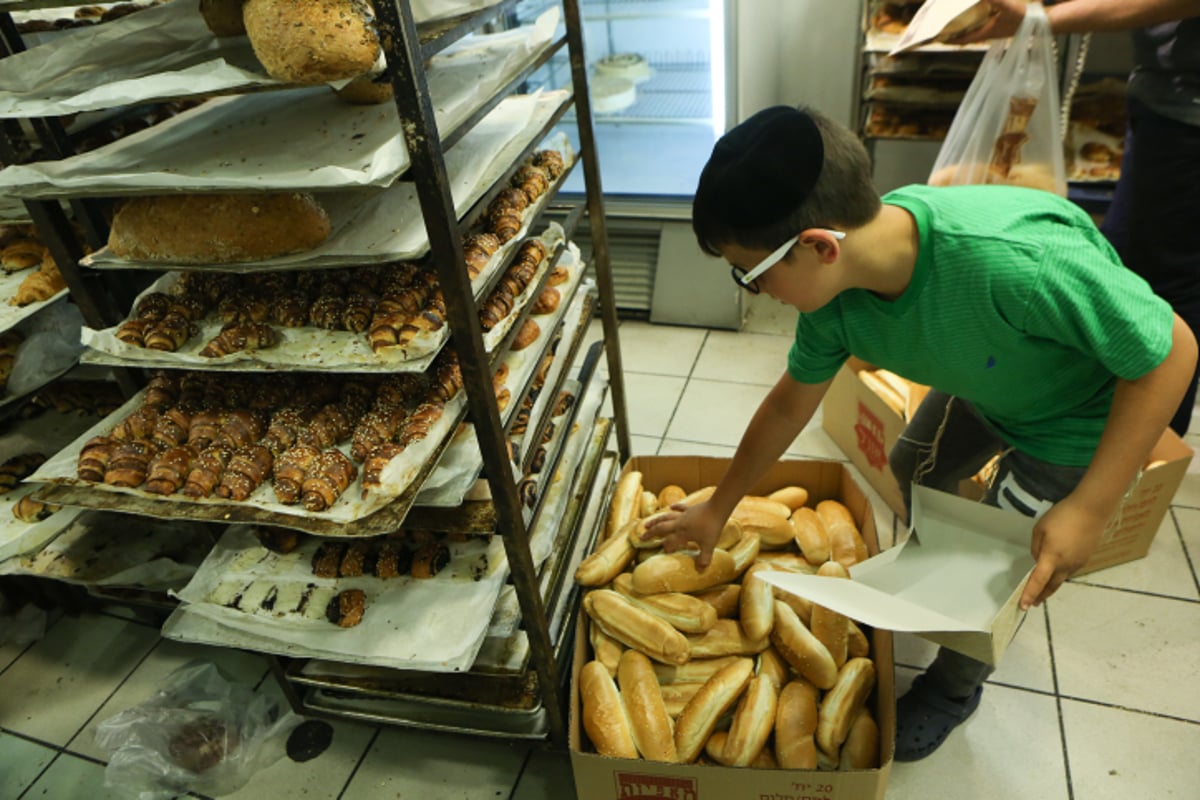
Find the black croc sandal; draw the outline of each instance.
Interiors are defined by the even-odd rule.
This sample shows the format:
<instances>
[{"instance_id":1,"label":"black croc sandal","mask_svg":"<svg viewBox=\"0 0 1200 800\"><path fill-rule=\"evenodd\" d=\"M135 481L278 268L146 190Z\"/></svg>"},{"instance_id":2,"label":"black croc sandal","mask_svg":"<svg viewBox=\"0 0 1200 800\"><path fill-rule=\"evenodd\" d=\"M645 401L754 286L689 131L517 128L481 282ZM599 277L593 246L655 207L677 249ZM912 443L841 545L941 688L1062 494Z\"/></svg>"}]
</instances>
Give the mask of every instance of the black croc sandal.
<instances>
[{"instance_id":1,"label":"black croc sandal","mask_svg":"<svg viewBox=\"0 0 1200 800\"><path fill-rule=\"evenodd\" d=\"M904 762L916 761L930 755L942 744L952 731L975 711L981 701L982 685L966 701L956 701L943 695L927 681L925 675L918 675L911 688L897 703L897 729L894 760Z\"/></svg>"}]
</instances>

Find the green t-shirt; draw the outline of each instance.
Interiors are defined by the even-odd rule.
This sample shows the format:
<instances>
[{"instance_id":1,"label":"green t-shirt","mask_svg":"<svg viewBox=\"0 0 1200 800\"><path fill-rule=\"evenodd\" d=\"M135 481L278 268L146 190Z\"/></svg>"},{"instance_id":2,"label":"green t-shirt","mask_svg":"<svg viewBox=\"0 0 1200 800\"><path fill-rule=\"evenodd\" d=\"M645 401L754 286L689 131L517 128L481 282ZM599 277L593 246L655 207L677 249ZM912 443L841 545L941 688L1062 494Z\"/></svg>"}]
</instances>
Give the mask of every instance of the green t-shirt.
<instances>
[{"instance_id":1,"label":"green t-shirt","mask_svg":"<svg viewBox=\"0 0 1200 800\"><path fill-rule=\"evenodd\" d=\"M1139 276L1127 269L1087 215L1072 203L1044 191L996 186L927 187L910 186L888 193L882 202L907 209L919 228L919 253L911 284L893 303L864 290L846 290L815 312L800 314L788 363L789 374L799 382L819 383L833 376L850 354L924 384L969 400L1008 444L1039 459L1060 465L1087 466L1099 441L1111 403L1115 377L1134 380L1161 364L1172 346L1173 311Z\"/></svg>"}]
</instances>

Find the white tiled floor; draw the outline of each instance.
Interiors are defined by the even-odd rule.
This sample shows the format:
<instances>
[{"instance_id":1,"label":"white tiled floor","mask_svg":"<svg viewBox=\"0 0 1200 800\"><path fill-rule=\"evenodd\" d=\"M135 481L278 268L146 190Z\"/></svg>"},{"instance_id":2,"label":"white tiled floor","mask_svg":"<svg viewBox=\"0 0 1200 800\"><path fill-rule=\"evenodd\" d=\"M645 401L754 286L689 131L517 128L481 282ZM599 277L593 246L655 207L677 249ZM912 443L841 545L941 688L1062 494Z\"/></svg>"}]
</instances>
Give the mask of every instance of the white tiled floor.
<instances>
[{"instance_id":1,"label":"white tiled floor","mask_svg":"<svg viewBox=\"0 0 1200 800\"><path fill-rule=\"evenodd\" d=\"M988 686L979 712L935 754L921 763L893 765L888 799L1077 800L1200 798L1200 465L1194 465L1146 559L1079 578L1029 615ZM24 648L0 647L0 800L115 798L127 796L102 789L105 755L91 739L98 722L148 696L169 671L192 657L213 660L234 678L273 694L279 693L261 656L161 641L154 627L106 612L56 618L42 639ZM284 758L259 773L232 798L467 800L568 800L575 795L567 756L514 742L473 739L338 722L331 748L317 758L299 765ZM782 315L761 314L743 334L623 322L620 329L634 454L730 455L751 412L781 373L790 340ZM931 644L900 634L896 642L897 690L901 693L934 653ZM816 421L789 448L793 456L842 459ZM875 498L876 519L886 546L895 532L893 515ZM1200 432L1188 443L1200 446Z\"/></svg>"}]
</instances>

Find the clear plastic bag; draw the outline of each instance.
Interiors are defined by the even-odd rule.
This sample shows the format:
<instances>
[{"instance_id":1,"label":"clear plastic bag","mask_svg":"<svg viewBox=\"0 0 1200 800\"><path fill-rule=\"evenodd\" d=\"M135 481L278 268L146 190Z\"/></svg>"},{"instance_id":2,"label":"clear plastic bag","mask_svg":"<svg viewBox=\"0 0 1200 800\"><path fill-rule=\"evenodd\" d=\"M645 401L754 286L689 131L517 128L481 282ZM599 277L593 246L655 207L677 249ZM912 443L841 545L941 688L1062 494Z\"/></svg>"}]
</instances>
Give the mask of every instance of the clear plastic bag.
<instances>
[{"instance_id":1,"label":"clear plastic bag","mask_svg":"<svg viewBox=\"0 0 1200 800\"><path fill-rule=\"evenodd\" d=\"M1059 95L1053 40L1045 10L1040 2L1029 3L1022 25L1010 40L998 40L991 45L956 114L928 181L930 185L1001 184L1028 186L1066 196L1066 179L1061 137Z\"/></svg>"},{"instance_id":2,"label":"clear plastic bag","mask_svg":"<svg viewBox=\"0 0 1200 800\"><path fill-rule=\"evenodd\" d=\"M173 797L191 791L214 797L231 793L245 785L256 772L275 762L284 754L287 735L302 719L282 709L274 699L254 692L252 688L231 683L214 664L194 660L169 674L162 688L149 699L102 722L96 730L96 743L111 754L105 773L105 785L145 800Z\"/></svg>"}]
</instances>

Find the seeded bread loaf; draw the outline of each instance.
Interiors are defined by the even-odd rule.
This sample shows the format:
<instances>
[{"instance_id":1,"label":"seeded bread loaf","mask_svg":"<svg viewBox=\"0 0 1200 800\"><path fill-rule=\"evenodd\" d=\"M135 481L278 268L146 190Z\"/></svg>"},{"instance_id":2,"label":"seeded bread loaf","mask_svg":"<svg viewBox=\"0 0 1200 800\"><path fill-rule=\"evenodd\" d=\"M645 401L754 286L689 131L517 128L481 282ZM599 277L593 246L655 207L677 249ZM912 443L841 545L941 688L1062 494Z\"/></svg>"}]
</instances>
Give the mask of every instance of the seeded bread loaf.
<instances>
[{"instance_id":1,"label":"seeded bread loaf","mask_svg":"<svg viewBox=\"0 0 1200 800\"><path fill-rule=\"evenodd\" d=\"M247 35L256 55L270 76L278 80L301 84L317 84L353 78L370 70L376 61L379 51L379 41L373 25L371 6L363 0L246 0L242 11Z\"/></svg>"}]
</instances>

